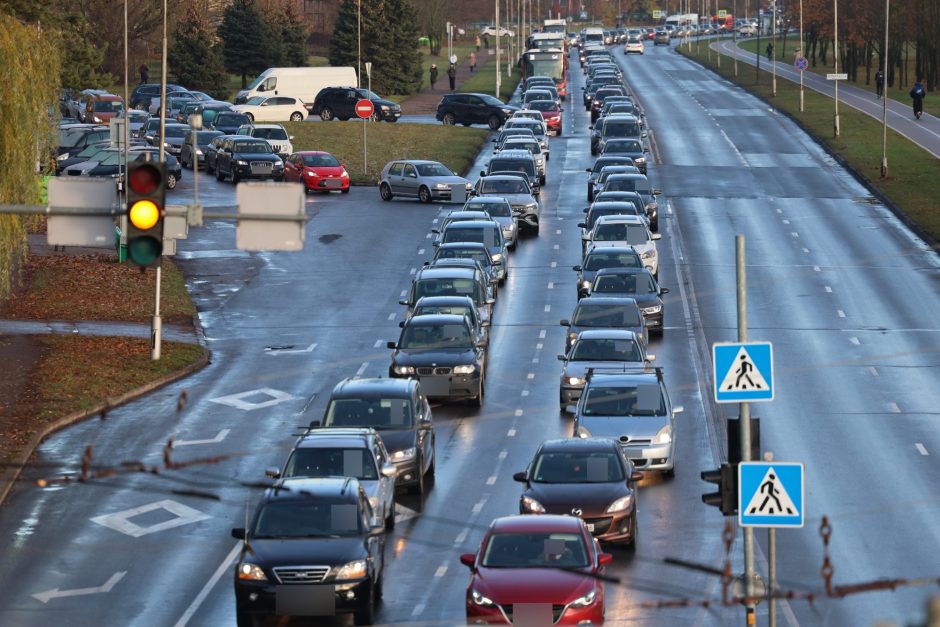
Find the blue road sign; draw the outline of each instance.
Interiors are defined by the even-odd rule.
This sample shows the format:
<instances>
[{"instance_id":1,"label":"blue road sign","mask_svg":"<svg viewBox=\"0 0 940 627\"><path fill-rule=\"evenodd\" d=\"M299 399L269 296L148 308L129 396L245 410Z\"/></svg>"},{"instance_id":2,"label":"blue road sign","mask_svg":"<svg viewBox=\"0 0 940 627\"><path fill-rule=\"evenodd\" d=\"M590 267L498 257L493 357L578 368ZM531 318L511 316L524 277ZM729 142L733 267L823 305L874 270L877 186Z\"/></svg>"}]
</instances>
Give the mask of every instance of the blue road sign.
<instances>
[{"instance_id":1,"label":"blue road sign","mask_svg":"<svg viewBox=\"0 0 940 627\"><path fill-rule=\"evenodd\" d=\"M799 528L804 526L804 467L802 463L784 462L740 462L738 466L738 511L739 525L745 527L790 527Z\"/></svg>"},{"instance_id":2,"label":"blue road sign","mask_svg":"<svg viewBox=\"0 0 940 627\"><path fill-rule=\"evenodd\" d=\"M798 71L804 71L808 68L809 64L807 59L803 56L798 56L795 61L794 65Z\"/></svg>"},{"instance_id":3,"label":"blue road sign","mask_svg":"<svg viewBox=\"0 0 940 627\"><path fill-rule=\"evenodd\" d=\"M762 401L774 400L772 343L767 342L754 342L750 343L713 343L713 374L715 397L716 402L722 403Z\"/></svg>"}]
</instances>

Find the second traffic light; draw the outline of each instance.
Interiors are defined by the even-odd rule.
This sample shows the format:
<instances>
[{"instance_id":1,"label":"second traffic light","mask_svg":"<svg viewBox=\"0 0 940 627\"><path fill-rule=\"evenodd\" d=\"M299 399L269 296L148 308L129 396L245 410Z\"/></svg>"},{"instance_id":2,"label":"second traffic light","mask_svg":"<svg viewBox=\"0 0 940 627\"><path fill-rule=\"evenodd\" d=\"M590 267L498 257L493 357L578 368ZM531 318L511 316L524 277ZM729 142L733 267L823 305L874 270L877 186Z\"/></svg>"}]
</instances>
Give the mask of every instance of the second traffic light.
<instances>
[{"instance_id":1,"label":"second traffic light","mask_svg":"<svg viewBox=\"0 0 940 627\"><path fill-rule=\"evenodd\" d=\"M738 488L736 467L730 464L723 464L717 470L702 471L700 475L703 480L718 485L718 492L703 494L702 501L709 505L719 507L723 515L728 516L736 515L737 510Z\"/></svg>"},{"instance_id":2,"label":"second traffic light","mask_svg":"<svg viewBox=\"0 0 940 627\"><path fill-rule=\"evenodd\" d=\"M155 266L160 264L163 244L163 226L165 213L166 179L166 168L164 163L147 161L129 163L127 173L127 212L128 220L127 243L127 257L131 264L142 267Z\"/></svg>"}]
</instances>

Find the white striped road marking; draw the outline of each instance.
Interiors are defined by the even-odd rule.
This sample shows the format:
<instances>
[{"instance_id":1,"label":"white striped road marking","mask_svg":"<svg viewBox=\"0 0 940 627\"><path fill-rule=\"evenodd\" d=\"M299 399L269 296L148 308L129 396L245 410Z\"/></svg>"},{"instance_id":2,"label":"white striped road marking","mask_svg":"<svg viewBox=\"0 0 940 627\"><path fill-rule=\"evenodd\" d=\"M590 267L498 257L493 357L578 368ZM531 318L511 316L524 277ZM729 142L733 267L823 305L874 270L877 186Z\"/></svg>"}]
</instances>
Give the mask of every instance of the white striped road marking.
<instances>
[{"instance_id":1,"label":"white striped road marking","mask_svg":"<svg viewBox=\"0 0 940 627\"><path fill-rule=\"evenodd\" d=\"M556 235L561 235L562 233L561 229L556 229Z\"/></svg>"},{"instance_id":2,"label":"white striped road marking","mask_svg":"<svg viewBox=\"0 0 940 627\"><path fill-rule=\"evenodd\" d=\"M435 572L435 577L443 577L443 575L447 572L448 568L446 565L440 565Z\"/></svg>"},{"instance_id":3,"label":"white striped road marking","mask_svg":"<svg viewBox=\"0 0 940 627\"><path fill-rule=\"evenodd\" d=\"M384 342L385 341L381 339L377 339L373 346L375 348L380 348Z\"/></svg>"},{"instance_id":4,"label":"white striped road marking","mask_svg":"<svg viewBox=\"0 0 940 627\"><path fill-rule=\"evenodd\" d=\"M479 513L482 509L485 503L485 500L481 500L481 501L475 504L472 509L473 513Z\"/></svg>"},{"instance_id":5,"label":"white striped road marking","mask_svg":"<svg viewBox=\"0 0 940 627\"><path fill-rule=\"evenodd\" d=\"M550 282L552 281L548 282L547 287L549 289L553 289L554 287L554 282Z\"/></svg>"},{"instance_id":6,"label":"white striped road marking","mask_svg":"<svg viewBox=\"0 0 940 627\"><path fill-rule=\"evenodd\" d=\"M872 366L870 366L869 368L869 372L873 375L871 376L880 376L876 368Z\"/></svg>"},{"instance_id":7,"label":"white striped road marking","mask_svg":"<svg viewBox=\"0 0 940 627\"><path fill-rule=\"evenodd\" d=\"M400 298L405 298L407 295L408 291L407 289L403 289L400 293Z\"/></svg>"},{"instance_id":8,"label":"white striped road marking","mask_svg":"<svg viewBox=\"0 0 940 627\"><path fill-rule=\"evenodd\" d=\"M551 311L551 306L550 304L546 304L544 307L544 312L548 313L549 312Z\"/></svg>"},{"instance_id":9,"label":"white striped road marking","mask_svg":"<svg viewBox=\"0 0 940 627\"><path fill-rule=\"evenodd\" d=\"M821 268L819 266L815 266L814 264L813 268L815 272L821 272Z\"/></svg>"},{"instance_id":10,"label":"white striped road marking","mask_svg":"<svg viewBox=\"0 0 940 627\"><path fill-rule=\"evenodd\" d=\"M356 372L356 376L361 376L365 371L369 365L370 362L366 361L367 362L363 362Z\"/></svg>"},{"instance_id":11,"label":"white striped road marking","mask_svg":"<svg viewBox=\"0 0 940 627\"><path fill-rule=\"evenodd\" d=\"M174 627L185 627L198 610L220 578L228 571L231 565L237 558L242 548L243 543L239 541L235 545L203 587L175 624Z\"/></svg>"},{"instance_id":12,"label":"white striped road marking","mask_svg":"<svg viewBox=\"0 0 940 627\"><path fill-rule=\"evenodd\" d=\"M426 234L426 239L431 239L433 234L429 232L429 233Z\"/></svg>"},{"instance_id":13,"label":"white striped road marking","mask_svg":"<svg viewBox=\"0 0 940 627\"><path fill-rule=\"evenodd\" d=\"M465 528L457 535L454 541L455 546L462 544L466 538L469 532L469 528Z\"/></svg>"},{"instance_id":14,"label":"white striped road marking","mask_svg":"<svg viewBox=\"0 0 940 627\"><path fill-rule=\"evenodd\" d=\"M545 339L547 333L545 329L541 329L539 332L539 339Z\"/></svg>"},{"instance_id":15,"label":"white striped road marking","mask_svg":"<svg viewBox=\"0 0 940 627\"><path fill-rule=\"evenodd\" d=\"M172 446L174 448L191 445L213 444L218 443L225 439L231 430L229 429L221 429L217 435L210 439L182 440L174 440Z\"/></svg>"},{"instance_id":16,"label":"white striped road marking","mask_svg":"<svg viewBox=\"0 0 940 627\"><path fill-rule=\"evenodd\" d=\"M425 604L424 603L420 603L414 606L412 613L412 616L418 616L418 615L422 614L425 608Z\"/></svg>"},{"instance_id":17,"label":"white striped road marking","mask_svg":"<svg viewBox=\"0 0 940 627\"><path fill-rule=\"evenodd\" d=\"M500 460L501 459L505 459L508 455L508 451L506 450L501 450L498 456Z\"/></svg>"},{"instance_id":18,"label":"white striped road marking","mask_svg":"<svg viewBox=\"0 0 940 627\"><path fill-rule=\"evenodd\" d=\"M507 433L507 437L515 437L516 433L516 429L512 428L514 429L509 429Z\"/></svg>"},{"instance_id":19,"label":"white striped road marking","mask_svg":"<svg viewBox=\"0 0 940 627\"><path fill-rule=\"evenodd\" d=\"M529 390L522 390L521 392L521 396L525 397L529 396Z\"/></svg>"},{"instance_id":20,"label":"white striped road marking","mask_svg":"<svg viewBox=\"0 0 940 627\"><path fill-rule=\"evenodd\" d=\"M552 261L550 265L551 268L555 268L557 267L557 263L556 261Z\"/></svg>"},{"instance_id":21,"label":"white striped road marking","mask_svg":"<svg viewBox=\"0 0 940 627\"><path fill-rule=\"evenodd\" d=\"M827 285L828 286L824 286L825 291L828 293L832 293L832 291L833 291L831 287Z\"/></svg>"},{"instance_id":22,"label":"white striped road marking","mask_svg":"<svg viewBox=\"0 0 940 627\"><path fill-rule=\"evenodd\" d=\"M417 269L416 267L412 267L409 271L410 276L411 275L413 275L416 273Z\"/></svg>"},{"instance_id":23,"label":"white striped road marking","mask_svg":"<svg viewBox=\"0 0 940 627\"><path fill-rule=\"evenodd\" d=\"M528 379L531 380L535 378L535 374L533 373L528 373L527 376Z\"/></svg>"},{"instance_id":24,"label":"white striped road marking","mask_svg":"<svg viewBox=\"0 0 940 627\"><path fill-rule=\"evenodd\" d=\"M800 235L796 232L791 232L791 236L795 238L798 238L799 236Z\"/></svg>"},{"instance_id":25,"label":"white striped road marking","mask_svg":"<svg viewBox=\"0 0 940 627\"><path fill-rule=\"evenodd\" d=\"M390 321L395 319L396 315L395 313L390 313L387 319L388 320Z\"/></svg>"},{"instance_id":26,"label":"white striped road marking","mask_svg":"<svg viewBox=\"0 0 940 627\"><path fill-rule=\"evenodd\" d=\"M929 454L925 447L922 443L916 442L915 446L921 455L926 456L930 455Z\"/></svg>"},{"instance_id":27,"label":"white striped road marking","mask_svg":"<svg viewBox=\"0 0 940 627\"><path fill-rule=\"evenodd\" d=\"M810 252L811 251L807 248L803 247L802 250L805 254L809 254Z\"/></svg>"},{"instance_id":28,"label":"white striped road marking","mask_svg":"<svg viewBox=\"0 0 940 627\"><path fill-rule=\"evenodd\" d=\"M785 224L789 225L790 223L790 221L786 219L785 219L782 221L784 225Z\"/></svg>"},{"instance_id":29,"label":"white striped road marking","mask_svg":"<svg viewBox=\"0 0 940 627\"><path fill-rule=\"evenodd\" d=\"M518 417L523 415L524 411L524 410L520 408L515 410L514 415ZM513 432L515 431L513 430L512 430Z\"/></svg>"},{"instance_id":30,"label":"white striped road marking","mask_svg":"<svg viewBox=\"0 0 940 627\"><path fill-rule=\"evenodd\" d=\"M840 309L841 310L837 310L837 313L838 317L843 318L847 317L844 311Z\"/></svg>"},{"instance_id":31,"label":"white striped road marking","mask_svg":"<svg viewBox=\"0 0 940 627\"><path fill-rule=\"evenodd\" d=\"M537 343L536 346L536 350L542 350L543 348L543 343Z\"/></svg>"},{"instance_id":32,"label":"white striped road marking","mask_svg":"<svg viewBox=\"0 0 940 627\"><path fill-rule=\"evenodd\" d=\"M497 480L497 476L495 475L491 475L493 476L488 477L486 481L487 486L488 485L493 485L495 484Z\"/></svg>"},{"instance_id":33,"label":"white striped road marking","mask_svg":"<svg viewBox=\"0 0 940 627\"><path fill-rule=\"evenodd\" d=\"M560 249L560 245L559 244L555 244L554 246L553 244L553 250L558 250Z\"/></svg>"},{"instance_id":34,"label":"white striped road marking","mask_svg":"<svg viewBox=\"0 0 940 627\"><path fill-rule=\"evenodd\" d=\"M532 359L532 363L539 363L539 357L533 357Z\"/></svg>"},{"instance_id":35,"label":"white striped road marking","mask_svg":"<svg viewBox=\"0 0 940 627\"><path fill-rule=\"evenodd\" d=\"M420 248L417 253L418 255L422 255L425 253L425 249L424 248Z\"/></svg>"},{"instance_id":36,"label":"white striped road marking","mask_svg":"<svg viewBox=\"0 0 940 627\"><path fill-rule=\"evenodd\" d=\"M855 345L860 345L860 341L856 336L855 338L854 336L849 338L849 341Z\"/></svg>"},{"instance_id":37,"label":"white striped road marking","mask_svg":"<svg viewBox=\"0 0 940 627\"><path fill-rule=\"evenodd\" d=\"M887 404L888 409L893 413L901 413L901 411L897 403L895 402L891 402Z\"/></svg>"}]
</instances>

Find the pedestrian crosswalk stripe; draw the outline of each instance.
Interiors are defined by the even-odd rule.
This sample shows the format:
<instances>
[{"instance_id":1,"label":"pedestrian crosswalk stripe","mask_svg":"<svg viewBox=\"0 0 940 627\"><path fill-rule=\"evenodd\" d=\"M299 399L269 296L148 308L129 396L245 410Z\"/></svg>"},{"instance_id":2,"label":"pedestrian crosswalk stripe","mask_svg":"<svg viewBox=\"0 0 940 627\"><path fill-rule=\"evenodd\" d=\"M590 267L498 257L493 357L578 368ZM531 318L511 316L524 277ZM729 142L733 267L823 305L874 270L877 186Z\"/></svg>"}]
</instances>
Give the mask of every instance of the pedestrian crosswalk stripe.
<instances>
[{"instance_id":1,"label":"pedestrian crosswalk stripe","mask_svg":"<svg viewBox=\"0 0 940 627\"><path fill-rule=\"evenodd\" d=\"M742 346L730 366L719 388L720 392L733 392L755 390L768 390L769 386L745 348Z\"/></svg>"},{"instance_id":2,"label":"pedestrian crosswalk stripe","mask_svg":"<svg viewBox=\"0 0 940 627\"><path fill-rule=\"evenodd\" d=\"M799 511L784 487L775 469L771 466L765 474L751 500L745 508L745 512L749 515L788 517L799 516Z\"/></svg>"}]
</instances>

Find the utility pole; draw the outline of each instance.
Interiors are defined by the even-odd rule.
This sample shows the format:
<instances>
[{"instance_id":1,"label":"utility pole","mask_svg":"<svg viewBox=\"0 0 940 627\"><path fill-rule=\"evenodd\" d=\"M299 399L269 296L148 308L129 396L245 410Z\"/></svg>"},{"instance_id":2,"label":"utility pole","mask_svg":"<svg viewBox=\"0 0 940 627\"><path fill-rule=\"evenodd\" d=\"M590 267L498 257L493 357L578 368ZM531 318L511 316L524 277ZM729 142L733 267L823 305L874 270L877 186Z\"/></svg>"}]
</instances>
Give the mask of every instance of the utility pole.
<instances>
[{"instance_id":1,"label":"utility pole","mask_svg":"<svg viewBox=\"0 0 940 627\"><path fill-rule=\"evenodd\" d=\"M800 0L799 6L800 8L800 53L804 58L806 54L804 46L803 15L803 0ZM804 112L804 82L803 71L800 71L800 112Z\"/></svg>"},{"instance_id":2,"label":"utility pole","mask_svg":"<svg viewBox=\"0 0 940 627\"><path fill-rule=\"evenodd\" d=\"M773 0L772 5L771 30L771 41L772 51L771 55L772 75L772 95L776 97L776 56L777 58L775 45L776 43L776 27L777 11L776 0Z\"/></svg>"},{"instance_id":3,"label":"utility pole","mask_svg":"<svg viewBox=\"0 0 940 627\"><path fill-rule=\"evenodd\" d=\"M888 166L886 149L887 137L887 104L888 100L886 92L888 69L887 64L888 54L889 20L890 0L886 0L885 21L885 38L882 62L883 68L882 89L883 111L883 148L881 166L881 179L886 178L888 173Z\"/></svg>"},{"instance_id":4,"label":"utility pole","mask_svg":"<svg viewBox=\"0 0 940 627\"><path fill-rule=\"evenodd\" d=\"M746 261L745 252L745 236L740 234L736 236L736 277L738 332L738 342L747 343ZM747 603L746 608L746 625L750 627L755 625L755 605L751 599L754 595L754 539L753 528L746 526L743 530L744 540L744 560ZM743 401L740 405L740 417L739 422L741 454L741 462L751 461L751 423L749 403Z\"/></svg>"},{"instance_id":5,"label":"utility pole","mask_svg":"<svg viewBox=\"0 0 940 627\"><path fill-rule=\"evenodd\" d=\"M495 26L496 34L495 38L496 52L496 74L495 97L499 98L500 94L501 80L500 55L500 49L501 39L500 34L501 30L500 25L500 19L499 10L500 0L495 0Z\"/></svg>"},{"instance_id":6,"label":"utility pole","mask_svg":"<svg viewBox=\"0 0 940 627\"><path fill-rule=\"evenodd\" d=\"M166 98L167 90L167 0L163 0L162 48L161 69L160 112L160 120L158 154L160 163L165 163L165 128L167 104ZM157 264L155 272L155 291L154 314L152 319L151 338L151 360L160 360L161 354L162 322L160 312L160 298L162 274L161 265Z\"/></svg>"},{"instance_id":7,"label":"utility pole","mask_svg":"<svg viewBox=\"0 0 940 627\"><path fill-rule=\"evenodd\" d=\"M834 0L834 70L835 74L839 74L839 58L838 35L838 0ZM835 108L834 119L834 138L839 140L840 136L839 100L838 90L839 82L836 78L834 90L834 104Z\"/></svg>"}]
</instances>

